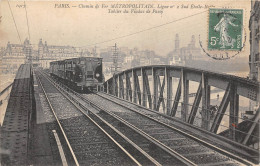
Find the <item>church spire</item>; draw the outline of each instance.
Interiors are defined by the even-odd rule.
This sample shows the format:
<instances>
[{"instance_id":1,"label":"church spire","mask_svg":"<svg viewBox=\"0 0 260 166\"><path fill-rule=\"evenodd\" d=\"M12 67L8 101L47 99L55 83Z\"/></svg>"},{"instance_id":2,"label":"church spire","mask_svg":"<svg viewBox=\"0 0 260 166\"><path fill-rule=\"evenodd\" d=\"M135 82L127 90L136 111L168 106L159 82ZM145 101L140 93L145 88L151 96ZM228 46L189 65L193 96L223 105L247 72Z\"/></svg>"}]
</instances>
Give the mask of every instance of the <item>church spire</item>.
<instances>
[{"instance_id":1,"label":"church spire","mask_svg":"<svg viewBox=\"0 0 260 166\"><path fill-rule=\"evenodd\" d=\"M179 35L177 34L176 34L175 39L175 50L178 50L179 48L179 41L180 43L179 39Z\"/></svg>"}]
</instances>

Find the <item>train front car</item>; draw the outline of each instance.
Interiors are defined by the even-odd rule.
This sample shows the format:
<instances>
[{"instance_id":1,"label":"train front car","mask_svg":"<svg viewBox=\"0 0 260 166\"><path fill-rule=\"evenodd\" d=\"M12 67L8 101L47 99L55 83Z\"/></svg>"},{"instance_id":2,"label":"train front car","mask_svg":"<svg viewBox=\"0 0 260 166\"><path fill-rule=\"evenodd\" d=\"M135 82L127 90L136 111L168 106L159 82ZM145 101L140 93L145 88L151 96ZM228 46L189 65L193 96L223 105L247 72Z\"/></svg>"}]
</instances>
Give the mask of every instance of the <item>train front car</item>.
<instances>
[{"instance_id":1,"label":"train front car","mask_svg":"<svg viewBox=\"0 0 260 166\"><path fill-rule=\"evenodd\" d=\"M87 88L82 90L89 92L97 91L99 87L100 89L103 85L104 80L102 70L102 58L96 58L90 57L85 59L85 83L83 87Z\"/></svg>"},{"instance_id":2,"label":"train front car","mask_svg":"<svg viewBox=\"0 0 260 166\"><path fill-rule=\"evenodd\" d=\"M87 93L95 91L103 84L102 65L102 58L88 57L83 57L79 58L69 59L65 60L66 81L66 84L69 84L69 86L78 91L85 93Z\"/></svg>"},{"instance_id":3,"label":"train front car","mask_svg":"<svg viewBox=\"0 0 260 166\"><path fill-rule=\"evenodd\" d=\"M104 79L102 69L102 58L90 57L83 57L79 58L68 59L60 61L55 61L50 63L50 72L51 76L52 76L73 89L79 92L85 93L89 93L95 91L99 89L103 86Z\"/></svg>"}]
</instances>

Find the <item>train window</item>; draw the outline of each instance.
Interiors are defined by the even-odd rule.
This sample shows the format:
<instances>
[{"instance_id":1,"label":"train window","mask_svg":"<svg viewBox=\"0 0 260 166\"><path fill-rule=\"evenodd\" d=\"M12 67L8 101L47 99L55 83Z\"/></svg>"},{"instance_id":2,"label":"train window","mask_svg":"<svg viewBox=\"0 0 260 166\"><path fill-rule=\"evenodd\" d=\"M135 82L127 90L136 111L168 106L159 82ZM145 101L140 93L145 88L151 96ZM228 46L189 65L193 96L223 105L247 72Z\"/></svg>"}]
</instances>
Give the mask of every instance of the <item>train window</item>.
<instances>
[{"instance_id":1,"label":"train window","mask_svg":"<svg viewBox=\"0 0 260 166\"><path fill-rule=\"evenodd\" d=\"M93 75L87 75L87 78L89 78L93 79Z\"/></svg>"},{"instance_id":2,"label":"train window","mask_svg":"<svg viewBox=\"0 0 260 166\"><path fill-rule=\"evenodd\" d=\"M83 65L86 63L83 61L81 61L80 64Z\"/></svg>"}]
</instances>

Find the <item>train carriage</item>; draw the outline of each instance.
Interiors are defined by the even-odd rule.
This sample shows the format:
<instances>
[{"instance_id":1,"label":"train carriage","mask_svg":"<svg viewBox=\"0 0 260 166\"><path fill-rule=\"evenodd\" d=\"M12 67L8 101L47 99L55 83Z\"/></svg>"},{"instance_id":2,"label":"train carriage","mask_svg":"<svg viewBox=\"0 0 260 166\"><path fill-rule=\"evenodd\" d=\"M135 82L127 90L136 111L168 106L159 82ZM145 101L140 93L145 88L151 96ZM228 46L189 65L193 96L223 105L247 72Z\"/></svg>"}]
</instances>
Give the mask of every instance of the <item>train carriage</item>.
<instances>
[{"instance_id":1,"label":"train carriage","mask_svg":"<svg viewBox=\"0 0 260 166\"><path fill-rule=\"evenodd\" d=\"M102 71L102 58L90 57L82 57L78 58L68 59L65 60L50 62L50 75L58 79L69 86L78 91L85 92L90 92L94 90L98 90L96 89L103 86L104 79Z\"/></svg>"}]
</instances>

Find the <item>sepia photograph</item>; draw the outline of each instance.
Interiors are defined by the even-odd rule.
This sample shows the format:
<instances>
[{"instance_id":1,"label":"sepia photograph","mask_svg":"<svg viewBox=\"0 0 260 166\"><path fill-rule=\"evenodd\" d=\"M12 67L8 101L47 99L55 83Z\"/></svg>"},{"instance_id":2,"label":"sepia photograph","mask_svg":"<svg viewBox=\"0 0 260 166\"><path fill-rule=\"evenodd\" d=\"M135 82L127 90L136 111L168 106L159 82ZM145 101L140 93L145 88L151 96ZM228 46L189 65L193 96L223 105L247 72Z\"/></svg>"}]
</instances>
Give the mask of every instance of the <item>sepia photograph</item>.
<instances>
[{"instance_id":1,"label":"sepia photograph","mask_svg":"<svg viewBox=\"0 0 260 166\"><path fill-rule=\"evenodd\" d=\"M101 166L130 166L134 165L179 166L183 165L221 166L260 165L260 160L260 59L260 0L179 0L169 1L159 0L155 1L119 0L108 1L94 0L0 0L0 166L68 166L72 165Z\"/></svg>"}]
</instances>

